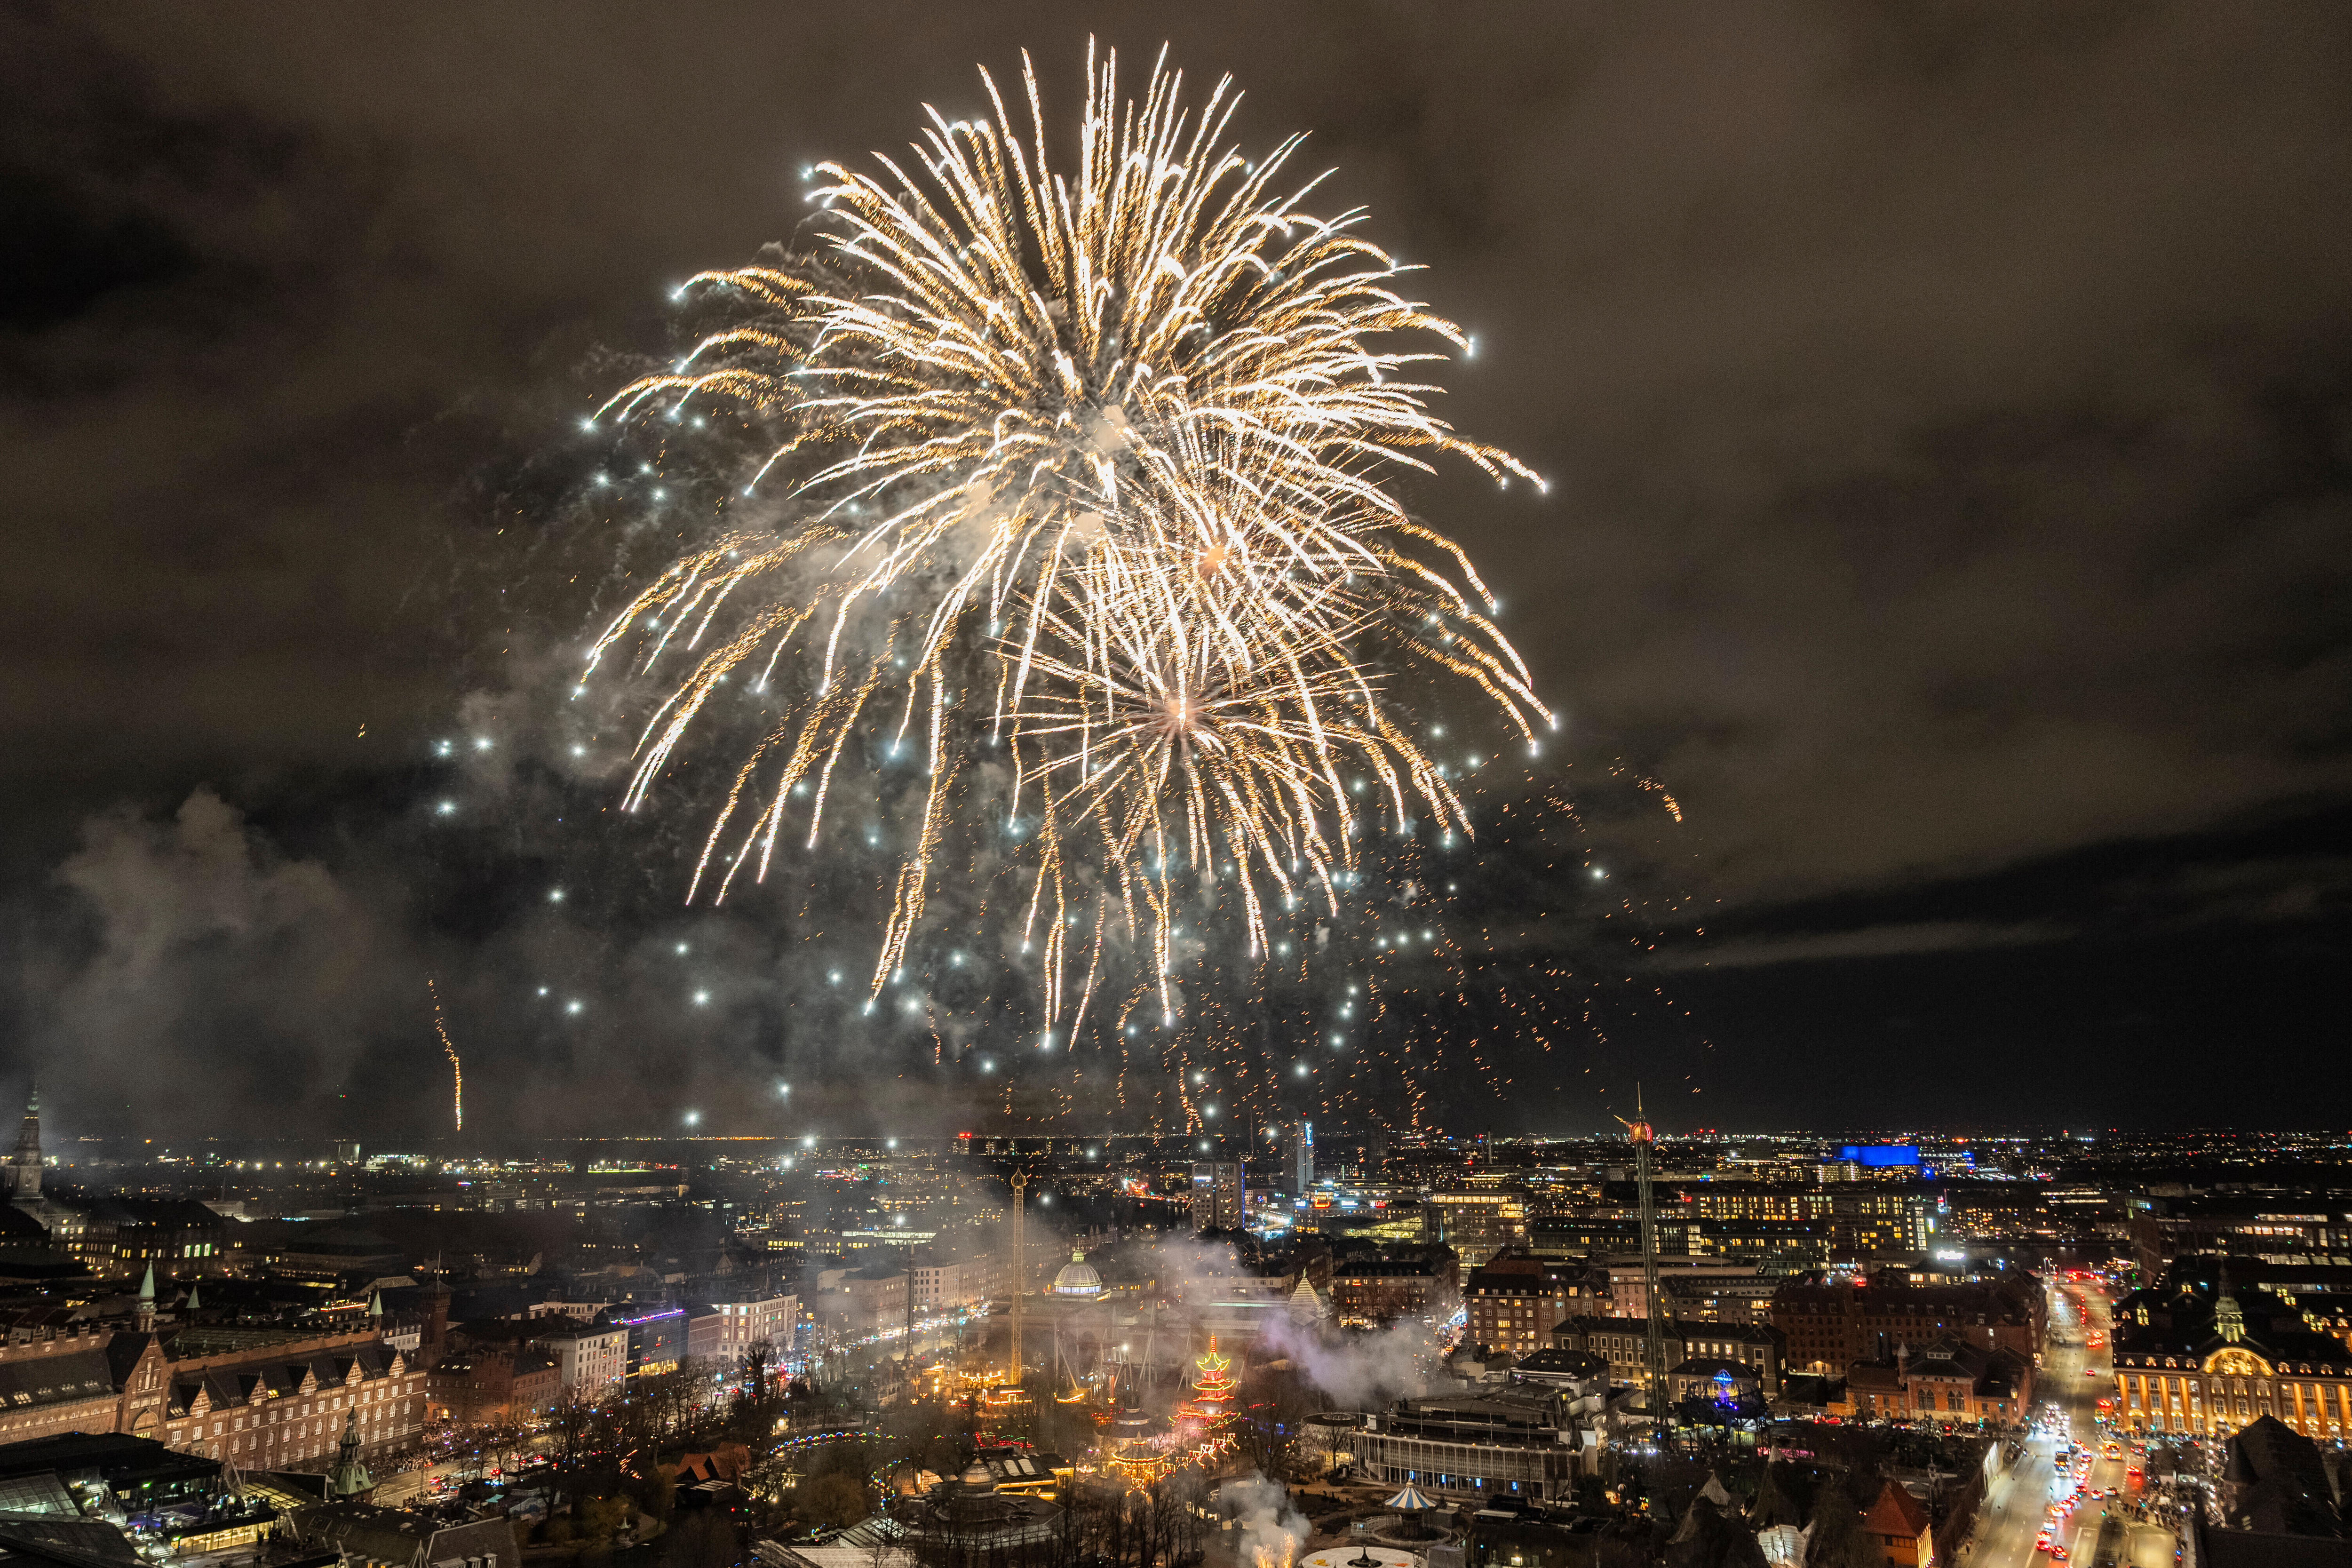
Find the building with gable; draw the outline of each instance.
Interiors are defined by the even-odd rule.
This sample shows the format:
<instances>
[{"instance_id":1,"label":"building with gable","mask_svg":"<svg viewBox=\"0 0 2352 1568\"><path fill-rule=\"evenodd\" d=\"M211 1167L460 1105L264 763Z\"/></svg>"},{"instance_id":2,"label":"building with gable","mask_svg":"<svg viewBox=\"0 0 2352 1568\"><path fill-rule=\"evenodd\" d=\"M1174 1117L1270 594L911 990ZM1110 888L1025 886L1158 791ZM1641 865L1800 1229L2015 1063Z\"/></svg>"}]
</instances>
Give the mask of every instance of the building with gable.
<instances>
[{"instance_id":1,"label":"building with gable","mask_svg":"<svg viewBox=\"0 0 2352 1568\"><path fill-rule=\"evenodd\" d=\"M2114 1313L2115 1419L2127 1432L2228 1436L2267 1416L2316 1443L2352 1439L2352 1352L2340 1339L2311 1328L2305 1314L2267 1291L2249 1290L2242 1299L2231 1287L2225 1263L2211 1289L2187 1279L2166 1289L2137 1291L2119 1301Z\"/></svg>"},{"instance_id":2,"label":"building with gable","mask_svg":"<svg viewBox=\"0 0 2352 1568\"><path fill-rule=\"evenodd\" d=\"M1898 1345L1895 1355L1854 1362L1844 1369L1848 1409L1858 1417L1899 1420L1922 1418L1954 1424L2020 1425L2032 1406L2035 1372L2030 1360L2000 1348L1988 1349L1945 1336L1919 1349Z\"/></svg>"},{"instance_id":3,"label":"building with gable","mask_svg":"<svg viewBox=\"0 0 2352 1568\"><path fill-rule=\"evenodd\" d=\"M1885 1484L1878 1497L1864 1513L1862 1531L1879 1546L1888 1563L1898 1568L1930 1568L1935 1562L1932 1527L1927 1509L1907 1491L1891 1480Z\"/></svg>"},{"instance_id":4,"label":"building with gable","mask_svg":"<svg viewBox=\"0 0 2352 1568\"><path fill-rule=\"evenodd\" d=\"M355 1421L361 1457L370 1460L414 1447L423 1433L425 1401L425 1373L373 1329L348 1334L300 1337L265 1331L182 1329L166 1342L152 1335L117 1335L117 1342L144 1339L135 1357L116 1355L126 1363L126 1407L136 1402L129 1431L159 1437L174 1448L232 1460L243 1468L321 1469L335 1458L344 1428Z\"/></svg>"}]
</instances>

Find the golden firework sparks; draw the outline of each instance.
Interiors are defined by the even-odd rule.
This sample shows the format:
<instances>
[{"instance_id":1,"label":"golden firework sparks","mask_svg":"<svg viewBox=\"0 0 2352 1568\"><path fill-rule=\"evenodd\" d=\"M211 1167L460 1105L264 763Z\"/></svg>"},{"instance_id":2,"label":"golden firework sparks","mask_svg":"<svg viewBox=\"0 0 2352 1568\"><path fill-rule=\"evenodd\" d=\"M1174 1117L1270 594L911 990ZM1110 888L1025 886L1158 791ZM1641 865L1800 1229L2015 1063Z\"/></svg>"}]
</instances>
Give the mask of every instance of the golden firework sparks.
<instances>
[{"instance_id":1,"label":"golden firework sparks","mask_svg":"<svg viewBox=\"0 0 2352 1568\"><path fill-rule=\"evenodd\" d=\"M456 1131L463 1131L463 1091L462 1061L446 1029L436 982L428 976L428 994L432 1004L435 1031L453 1068L453 1105Z\"/></svg>"},{"instance_id":2,"label":"golden firework sparks","mask_svg":"<svg viewBox=\"0 0 2352 1568\"><path fill-rule=\"evenodd\" d=\"M882 158L880 177L822 164L823 243L814 254L691 279L732 318L670 370L624 388L604 413L639 421L724 405L778 436L744 489L777 482L776 518L679 559L607 625L588 666L627 641L641 670L691 660L646 722L625 804L639 807L715 697L733 680L769 703L770 729L740 764L695 873L764 875L797 800L814 848L837 769L859 736L924 750L930 779L872 977L877 992L903 961L963 801L1003 810L1033 868L1024 937L1043 936L1048 1025L1083 1013L1114 938L1148 949L1167 1012L1177 878L1234 878L1255 957L1265 950L1267 911L1315 895L1334 911L1362 811L1349 786L1373 782L1374 814L1402 827L1417 812L1467 834L1470 818L1389 689L1407 671L1465 679L1529 742L1549 719L1465 553L1408 515L1385 481L1442 452L1463 458L1500 482L1537 477L1503 451L1464 439L1433 414L1416 367L1444 353L1397 346L1405 331L1464 346L1462 332L1398 290L1409 269L1356 233L1361 211L1318 218L1276 184L1299 140L1255 163L1221 142L1239 95L1221 81L1197 117L1181 107L1181 75L1156 63L1139 102L1118 100L1116 59L1091 51L1075 173L1048 164L1046 118L1024 56L1025 130L983 71L993 118L950 121L932 110L910 165ZM998 748L1011 762L1003 790L959 787Z\"/></svg>"}]
</instances>

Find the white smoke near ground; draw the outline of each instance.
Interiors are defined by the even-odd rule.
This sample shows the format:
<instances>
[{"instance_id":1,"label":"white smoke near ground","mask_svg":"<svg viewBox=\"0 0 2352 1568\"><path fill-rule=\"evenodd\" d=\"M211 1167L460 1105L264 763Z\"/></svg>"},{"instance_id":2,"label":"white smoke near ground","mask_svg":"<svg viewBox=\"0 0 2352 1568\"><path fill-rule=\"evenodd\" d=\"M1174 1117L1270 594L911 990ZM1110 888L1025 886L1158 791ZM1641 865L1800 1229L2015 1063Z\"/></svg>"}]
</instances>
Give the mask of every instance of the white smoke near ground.
<instances>
[{"instance_id":1,"label":"white smoke near ground","mask_svg":"<svg viewBox=\"0 0 2352 1568\"><path fill-rule=\"evenodd\" d=\"M1254 1361L1287 1360L1301 1378L1338 1406L1359 1408L1425 1393L1436 1344L1433 1331L1424 1324L1405 1321L1370 1331L1338 1331L1326 1319L1286 1310L1266 1316L1250 1352ZM1157 1245L1162 1280L1172 1280L1177 1299L1196 1305L1231 1292L1243 1270L1233 1245L1169 1237Z\"/></svg>"},{"instance_id":2,"label":"white smoke near ground","mask_svg":"<svg viewBox=\"0 0 2352 1568\"><path fill-rule=\"evenodd\" d=\"M1336 1332L1319 1321L1285 1316L1267 1324L1260 1337L1261 1352L1286 1358L1302 1378L1340 1407L1363 1408L1426 1392L1427 1370L1435 1351L1434 1336L1424 1324L1402 1322L1367 1332Z\"/></svg>"},{"instance_id":3,"label":"white smoke near ground","mask_svg":"<svg viewBox=\"0 0 2352 1568\"><path fill-rule=\"evenodd\" d=\"M1291 1506L1286 1488L1257 1471L1225 1483L1218 1490L1219 1508L1235 1520L1234 1558L1245 1568L1288 1568L1311 1531L1310 1523Z\"/></svg>"}]
</instances>

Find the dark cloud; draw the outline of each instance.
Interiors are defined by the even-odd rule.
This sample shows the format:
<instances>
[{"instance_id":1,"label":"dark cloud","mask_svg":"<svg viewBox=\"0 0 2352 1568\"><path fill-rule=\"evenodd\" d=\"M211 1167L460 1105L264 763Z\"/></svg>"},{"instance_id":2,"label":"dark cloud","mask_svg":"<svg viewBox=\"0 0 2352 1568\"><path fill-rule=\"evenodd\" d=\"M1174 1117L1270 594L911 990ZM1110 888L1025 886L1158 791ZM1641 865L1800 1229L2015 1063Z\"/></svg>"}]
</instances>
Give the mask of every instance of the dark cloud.
<instances>
[{"instance_id":1,"label":"dark cloud","mask_svg":"<svg viewBox=\"0 0 2352 1568\"><path fill-rule=\"evenodd\" d=\"M1674 793L1685 825L1595 816L1594 845L1671 903L1704 908L1748 990L1675 970L1720 1058L1760 1051L1795 1008L1838 1062L1868 1062L1883 1032L1806 986L1834 961L1937 997L1953 1045L2034 1025L1987 1005L1984 977L2098 943L2105 994L2168 981L2187 941L2232 953L2189 1026L2137 1007L2136 1048L2186 1064L2214 1030L2294 1031L2265 952L2341 954L2341 879L2323 848L2352 785L2347 579L2352 536L2352 24L2315 6L1372 6L1076 7L14 8L0 25L0 447L11 479L0 798L16 826L5 863L28 910L76 900L110 966L148 889L181 986L234 998L289 960L321 975L257 1036L238 1009L142 1011L74 970L52 1009L32 955L23 1014L236 1064L308 1039L300 1093L331 1094L373 1059L355 1023L474 943L457 994L567 963L632 973L680 868L667 830L592 849L575 818L595 779L462 775L504 837L457 867L406 833L439 789L429 742L490 707L519 753L550 752L560 725L530 705L601 606L614 547L566 514L570 417L666 339L668 284L792 231L803 162L904 143L919 102L976 110L975 61L1009 75L1024 43L1065 105L1089 27L1142 63L1165 37L1195 81L1237 74L1251 142L1308 127L1335 205L1360 202L1482 350L1453 374L1452 415L1555 477L1548 501L1441 481L1418 495L1486 563L1586 766L1622 757ZM521 1097L580 1073L698 1060L646 1002L641 1043L575 1061L519 1023L486 1054ZM544 888L585 857L634 901L609 930L486 896L490 859ZM190 792L206 781L266 828L237 858L226 816ZM742 973L776 961L778 937L744 917ZM2068 896L2059 868L2095 862L2096 907ZM748 1022L714 1063L782 1048Z\"/></svg>"}]
</instances>

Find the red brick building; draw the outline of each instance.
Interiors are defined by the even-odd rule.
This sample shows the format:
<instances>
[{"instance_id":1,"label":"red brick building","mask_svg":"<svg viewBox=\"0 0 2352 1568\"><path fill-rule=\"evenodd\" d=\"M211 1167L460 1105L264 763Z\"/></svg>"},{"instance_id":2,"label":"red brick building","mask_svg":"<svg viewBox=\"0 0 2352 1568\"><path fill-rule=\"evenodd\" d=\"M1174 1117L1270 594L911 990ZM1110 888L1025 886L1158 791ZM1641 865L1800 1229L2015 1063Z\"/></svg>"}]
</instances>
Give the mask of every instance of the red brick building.
<instances>
[{"instance_id":1,"label":"red brick building","mask_svg":"<svg viewBox=\"0 0 2352 1568\"><path fill-rule=\"evenodd\" d=\"M1935 1561L1931 1526L1926 1507L1903 1489L1890 1480L1863 1517L1863 1531L1879 1546L1888 1563L1895 1568L1929 1568Z\"/></svg>"},{"instance_id":2,"label":"red brick building","mask_svg":"<svg viewBox=\"0 0 2352 1568\"><path fill-rule=\"evenodd\" d=\"M482 1348L456 1352L435 1365L428 1379L428 1394L432 1415L461 1426L510 1423L555 1405L562 1394L562 1373L555 1358L534 1349Z\"/></svg>"},{"instance_id":3,"label":"red brick building","mask_svg":"<svg viewBox=\"0 0 2352 1568\"><path fill-rule=\"evenodd\" d=\"M2035 1373L2031 1360L2001 1348L1988 1350L1946 1339L1924 1347L1907 1348L1892 1359L1872 1359L1851 1363L1844 1371L1852 1415L1865 1419L1926 1419L1952 1424L2021 1425L2032 1408Z\"/></svg>"},{"instance_id":4,"label":"red brick building","mask_svg":"<svg viewBox=\"0 0 2352 1568\"><path fill-rule=\"evenodd\" d=\"M364 1455L374 1458L415 1447L424 1423L423 1373L374 1331L327 1335L186 1327L157 1333L121 1328L57 1333L0 1347L0 1441L19 1441L68 1432L131 1434L255 1468L301 1468L322 1465L332 1458L350 1411L359 1411Z\"/></svg>"},{"instance_id":5,"label":"red brick building","mask_svg":"<svg viewBox=\"0 0 2352 1568\"><path fill-rule=\"evenodd\" d=\"M1796 1279L1780 1287L1772 1300L1769 1321L1787 1337L1789 1363L1792 1369L1840 1373L1853 1362L1892 1359L1904 1345L1919 1346L1948 1339L1981 1349L2008 1351L2031 1361L2042 1341L2047 1307L2037 1282L2030 1280L1917 1286Z\"/></svg>"}]
</instances>

